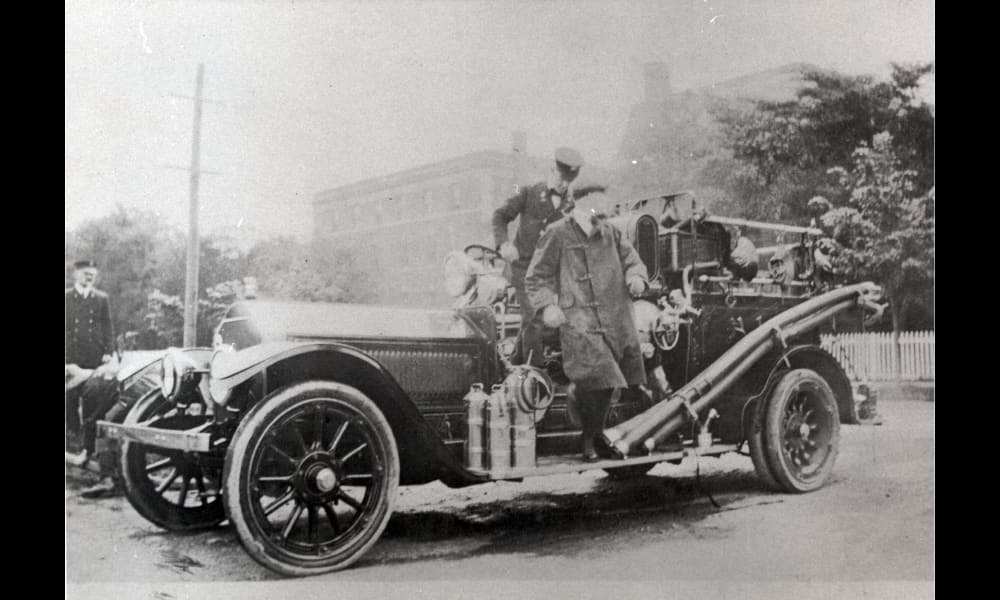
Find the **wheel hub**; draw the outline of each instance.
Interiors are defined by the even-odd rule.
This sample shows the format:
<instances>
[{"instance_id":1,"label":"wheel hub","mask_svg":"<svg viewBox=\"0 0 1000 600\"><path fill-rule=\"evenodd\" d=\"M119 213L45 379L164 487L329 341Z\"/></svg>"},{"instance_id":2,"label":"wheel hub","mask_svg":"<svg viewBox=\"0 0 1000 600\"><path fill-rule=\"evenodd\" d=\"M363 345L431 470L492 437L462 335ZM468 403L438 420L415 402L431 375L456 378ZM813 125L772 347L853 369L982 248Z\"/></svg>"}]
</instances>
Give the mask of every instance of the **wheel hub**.
<instances>
[{"instance_id":1,"label":"wheel hub","mask_svg":"<svg viewBox=\"0 0 1000 600\"><path fill-rule=\"evenodd\" d=\"M335 488L337 484L337 477L332 468L323 468L314 474L315 483L316 487L322 492L328 492Z\"/></svg>"},{"instance_id":2,"label":"wheel hub","mask_svg":"<svg viewBox=\"0 0 1000 600\"><path fill-rule=\"evenodd\" d=\"M301 498L314 503L323 503L332 499L337 495L342 479L339 462L330 455L324 452L319 452L303 458L297 470L298 474L295 480L296 488Z\"/></svg>"}]
</instances>

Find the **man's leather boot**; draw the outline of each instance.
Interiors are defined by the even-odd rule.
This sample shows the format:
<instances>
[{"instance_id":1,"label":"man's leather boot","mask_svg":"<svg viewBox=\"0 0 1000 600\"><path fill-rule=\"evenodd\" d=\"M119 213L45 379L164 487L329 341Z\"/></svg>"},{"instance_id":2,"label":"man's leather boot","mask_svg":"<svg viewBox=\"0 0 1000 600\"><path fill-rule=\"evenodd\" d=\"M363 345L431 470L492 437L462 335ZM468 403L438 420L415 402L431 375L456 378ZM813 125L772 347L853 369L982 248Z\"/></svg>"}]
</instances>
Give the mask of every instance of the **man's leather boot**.
<instances>
[{"instance_id":1,"label":"man's leather boot","mask_svg":"<svg viewBox=\"0 0 1000 600\"><path fill-rule=\"evenodd\" d=\"M614 395L614 389L602 389L593 394L591 407L594 424L594 431L592 439L596 441L596 438L603 432L605 425L611 406ZM595 453L597 452L596 443L595 444ZM602 450L601 454L607 454Z\"/></svg>"},{"instance_id":2,"label":"man's leather boot","mask_svg":"<svg viewBox=\"0 0 1000 600\"><path fill-rule=\"evenodd\" d=\"M586 462L594 462L598 460L598 456L595 449L594 440L599 430L595 428L594 421L595 423L594 410L595 392L591 391L577 392L577 403L582 423L581 446L582 459Z\"/></svg>"}]
</instances>

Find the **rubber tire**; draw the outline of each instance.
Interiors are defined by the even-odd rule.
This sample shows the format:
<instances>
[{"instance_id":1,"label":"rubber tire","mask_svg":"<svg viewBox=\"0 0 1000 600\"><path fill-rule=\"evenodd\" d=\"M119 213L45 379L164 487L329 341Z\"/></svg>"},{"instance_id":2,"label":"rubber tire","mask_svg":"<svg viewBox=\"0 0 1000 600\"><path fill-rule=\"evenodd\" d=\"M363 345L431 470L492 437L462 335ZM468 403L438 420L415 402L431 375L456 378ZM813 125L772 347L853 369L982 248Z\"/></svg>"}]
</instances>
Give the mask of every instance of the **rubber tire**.
<instances>
[{"instance_id":1,"label":"rubber tire","mask_svg":"<svg viewBox=\"0 0 1000 600\"><path fill-rule=\"evenodd\" d=\"M139 514L152 523L169 531L189 531L212 528L226 519L224 504L218 496L215 501L202 507L181 509L155 493L155 489L150 489L150 482L145 472L145 454L139 451L143 445L135 442L123 441L120 448L119 465L125 495L128 501ZM159 390L153 390L136 402L123 421L124 425L132 425L149 419L166 401Z\"/></svg>"},{"instance_id":2,"label":"rubber tire","mask_svg":"<svg viewBox=\"0 0 1000 600\"><path fill-rule=\"evenodd\" d=\"M752 404L748 409L750 416L750 421L747 427L747 436L750 455L755 471L765 487L773 491L783 491L783 487L778 482L772 472L765 448L764 433L765 411L767 404L767 399L774 388L773 384L761 399L754 400Z\"/></svg>"},{"instance_id":3,"label":"rubber tire","mask_svg":"<svg viewBox=\"0 0 1000 600\"><path fill-rule=\"evenodd\" d=\"M768 467L777 484L782 491L793 493L803 493L813 491L822 487L832 471L839 449L839 430L840 424L838 408L833 391L825 379L811 369L795 369L782 376L777 382L769 396L764 413L763 444ZM783 450L783 418L787 404L798 389L803 386L811 388L822 405L821 410L827 413L827 420L831 429L826 456L814 475L807 478L799 476Z\"/></svg>"},{"instance_id":4,"label":"rubber tire","mask_svg":"<svg viewBox=\"0 0 1000 600\"><path fill-rule=\"evenodd\" d=\"M388 523L396 501L400 471L397 446L389 423L375 403L357 389L346 385L327 381L310 381L285 387L265 398L246 415L238 427L228 450L223 477L226 510L243 547L254 560L280 574L292 576L308 576L344 569L359 559L378 540ZM330 398L343 403L354 409L374 432L382 444L379 457L385 464L386 482L377 512L365 528L349 541L347 549L337 551L336 560L328 559L308 563L304 561L296 562L275 552L269 539L258 539L248 517L249 504L244 482L253 458L252 447L264 437L275 420L299 405L308 403L317 398Z\"/></svg>"}]
</instances>

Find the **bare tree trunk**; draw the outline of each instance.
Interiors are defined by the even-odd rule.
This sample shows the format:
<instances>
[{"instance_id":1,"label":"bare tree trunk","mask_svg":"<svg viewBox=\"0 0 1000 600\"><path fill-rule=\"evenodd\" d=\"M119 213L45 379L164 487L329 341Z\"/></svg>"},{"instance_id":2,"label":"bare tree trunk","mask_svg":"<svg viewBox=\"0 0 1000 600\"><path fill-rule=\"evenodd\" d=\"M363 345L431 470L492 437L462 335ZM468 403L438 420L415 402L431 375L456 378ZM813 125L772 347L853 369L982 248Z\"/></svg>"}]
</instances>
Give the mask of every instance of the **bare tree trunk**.
<instances>
[{"instance_id":1,"label":"bare tree trunk","mask_svg":"<svg viewBox=\"0 0 1000 600\"><path fill-rule=\"evenodd\" d=\"M894 297L890 302L890 308L892 320L893 340L893 352L892 357L894 377L896 381L901 381L901 347L900 343L901 307Z\"/></svg>"}]
</instances>

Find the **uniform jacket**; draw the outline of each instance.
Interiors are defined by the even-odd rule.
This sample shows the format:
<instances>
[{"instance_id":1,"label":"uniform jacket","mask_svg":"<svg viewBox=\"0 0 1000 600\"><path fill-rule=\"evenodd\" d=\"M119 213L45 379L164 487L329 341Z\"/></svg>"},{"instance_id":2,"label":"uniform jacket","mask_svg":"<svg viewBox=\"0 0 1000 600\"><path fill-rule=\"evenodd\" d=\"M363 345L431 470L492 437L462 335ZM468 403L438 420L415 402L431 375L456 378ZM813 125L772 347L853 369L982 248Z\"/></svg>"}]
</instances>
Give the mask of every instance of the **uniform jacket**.
<instances>
[{"instance_id":1,"label":"uniform jacket","mask_svg":"<svg viewBox=\"0 0 1000 600\"><path fill-rule=\"evenodd\" d=\"M540 240L526 275L525 286L531 305L538 311L551 304L558 304L565 314L567 322L560 327L564 372L581 390L610 388L641 384L646 381L630 295L625 283L636 276L648 282L648 274L636 251L616 227L605 221L598 221L589 237L572 219L566 219L549 227Z\"/></svg>"},{"instance_id":2,"label":"uniform jacket","mask_svg":"<svg viewBox=\"0 0 1000 600\"><path fill-rule=\"evenodd\" d=\"M108 295L94 288L86 298L79 293L74 286L65 291L66 324L66 364L74 363L84 368L95 368L101 364L102 355L113 353L113 333Z\"/></svg>"},{"instance_id":3,"label":"uniform jacket","mask_svg":"<svg viewBox=\"0 0 1000 600\"><path fill-rule=\"evenodd\" d=\"M494 211L492 221L495 242L498 247L503 243L508 241L508 224L520 215L519 221L513 243L520 257L511 264L512 282L516 287L522 282L542 232L548 225L562 218L562 213L552 202L551 192L546 183L541 182L529 187L522 187L518 194L507 199L504 204ZM563 199L559 205L563 206L567 200Z\"/></svg>"}]
</instances>

